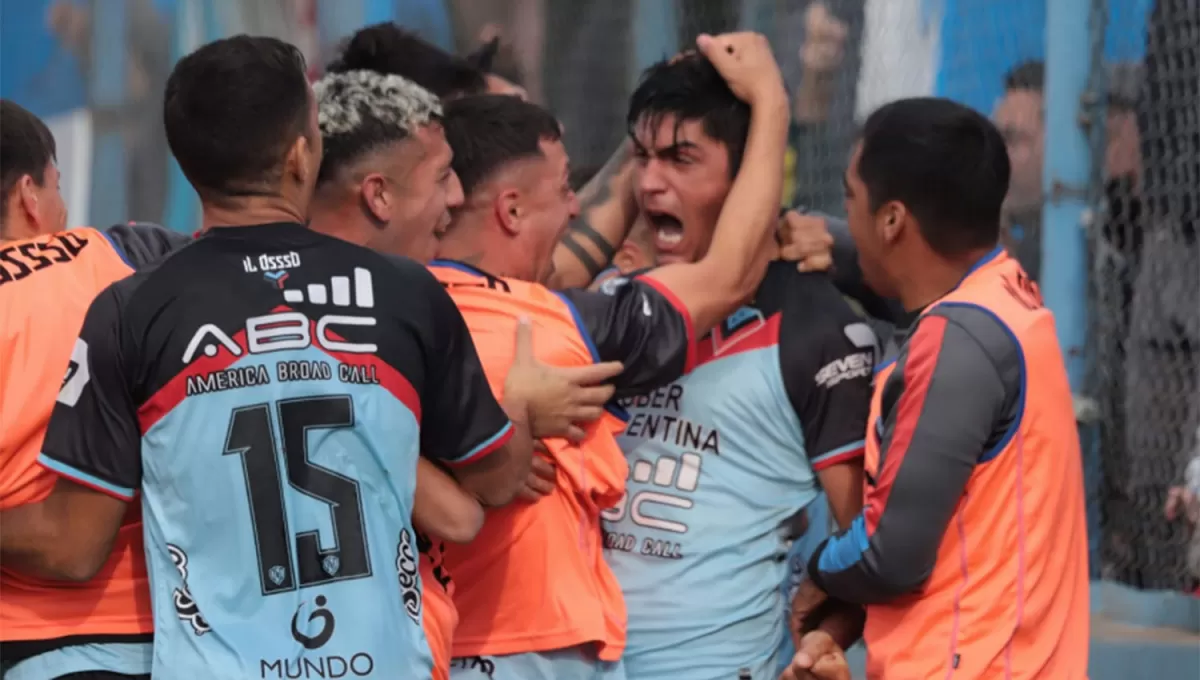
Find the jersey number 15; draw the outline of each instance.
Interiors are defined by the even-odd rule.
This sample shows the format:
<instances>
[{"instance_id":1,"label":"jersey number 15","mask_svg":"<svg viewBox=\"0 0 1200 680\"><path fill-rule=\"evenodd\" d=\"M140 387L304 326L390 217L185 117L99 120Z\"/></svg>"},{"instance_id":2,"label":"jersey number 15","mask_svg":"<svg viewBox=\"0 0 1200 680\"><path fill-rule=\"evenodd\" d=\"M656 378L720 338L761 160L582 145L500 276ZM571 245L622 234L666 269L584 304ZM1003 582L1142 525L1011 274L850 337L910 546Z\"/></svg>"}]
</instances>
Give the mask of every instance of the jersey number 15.
<instances>
[{"instance_id":1,"label":"jersey number 15","mask_svg":"<svg viewBox=\"0 0 1200 680\"><path fill-rule=\"evenodd\" d=\"M313 430L347 428L354 426L353 402L347 394L282 400L275 403L281 434L282 456L277 455L270 403L237 408L231 415L224 454L240 456L247 488L263 595L371 576L371 569L358 482L326 468L316 465L309 460L308 437ZM287 484L302 495L329 505L333 529L333 547L323 551L318 533L310 530L293 535L289 527L284 492L285 476ZM296 555L293 563L293 543Z\"/></svg>"}]
</instances>

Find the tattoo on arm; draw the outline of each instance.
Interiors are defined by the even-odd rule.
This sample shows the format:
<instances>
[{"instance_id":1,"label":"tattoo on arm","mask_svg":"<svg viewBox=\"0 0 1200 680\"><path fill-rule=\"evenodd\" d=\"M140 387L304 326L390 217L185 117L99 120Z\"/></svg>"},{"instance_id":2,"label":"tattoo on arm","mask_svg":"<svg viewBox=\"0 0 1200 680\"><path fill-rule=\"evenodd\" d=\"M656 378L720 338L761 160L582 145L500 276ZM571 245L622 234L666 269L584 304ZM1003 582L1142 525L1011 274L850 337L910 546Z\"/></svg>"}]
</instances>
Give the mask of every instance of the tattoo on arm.
<instances>
[{"instance_id":1,"label":"tattoo on arm","mask_svg":"<svg viewBox=\"0 0 1200 680\"><path fill-rule=\"evenodd\" d=\"M579 216L573 220L560 242L564 249L572 254L585 268L589 279L593 278L611 262L633 222L630 218L627 224L602 224L599 230L592 222L592 211L616 201L628 200L626 196L614 196L614 189L620 180L619 175L625 171L632 156L631 145L625 141L618 150L580 192L581 207ZM602 257L598 260L582 240L588 241Z\"/></svg>"}]
</instances>

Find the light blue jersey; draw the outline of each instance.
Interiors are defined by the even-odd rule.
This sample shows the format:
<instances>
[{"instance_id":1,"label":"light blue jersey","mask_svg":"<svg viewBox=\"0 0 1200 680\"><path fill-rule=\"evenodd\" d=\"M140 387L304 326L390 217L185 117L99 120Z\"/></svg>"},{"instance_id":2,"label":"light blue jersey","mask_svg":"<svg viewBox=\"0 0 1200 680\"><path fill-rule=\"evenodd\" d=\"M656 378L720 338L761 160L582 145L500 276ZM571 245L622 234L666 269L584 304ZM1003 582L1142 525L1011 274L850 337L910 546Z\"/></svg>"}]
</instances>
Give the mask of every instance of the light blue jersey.
<instances>
[{"instance_id":1,"label":"light blue jersey","mask_svg":"<svg viewBox=\"0 0 1200 680\"><path fill-rule=\"evenodd\" d=\"M791 520L817 497L820 490L815 470L861 456L874 355L874 340L824 277L798 274L788 266L771 268L754 306L743 308L698 343L698 366L679 381L645 396L622 402L632 416L620 442L630 462L630 475L623 503L605 514L607 557L621 584L628 608L628 646L623 660L629 680L686 678L690 680L777 679L778 653L786 632L784 592Z\"/></svg>"},{"instance_id":2,"label":"light blue jersey","mask_svg":"<svg viewBox=\"0 0 1200 680\"><path fill-rule=\"evenodd\" d=\"M493 398L462 318L439 283L418 264L386 258L294 225L216 229L163 262L107 289L91 306L73 357L78 369L59 395L41 461L72 480L127 501L140 495L154 620L153 677L158 679L336 678L427 679L433 662L422 628L422 592L411 520L418 452L435 452L448 464L468 463L501 445L512 427ZM382 297L382 291L407 291L405 296Z\"/></svg>"}]
</instances>

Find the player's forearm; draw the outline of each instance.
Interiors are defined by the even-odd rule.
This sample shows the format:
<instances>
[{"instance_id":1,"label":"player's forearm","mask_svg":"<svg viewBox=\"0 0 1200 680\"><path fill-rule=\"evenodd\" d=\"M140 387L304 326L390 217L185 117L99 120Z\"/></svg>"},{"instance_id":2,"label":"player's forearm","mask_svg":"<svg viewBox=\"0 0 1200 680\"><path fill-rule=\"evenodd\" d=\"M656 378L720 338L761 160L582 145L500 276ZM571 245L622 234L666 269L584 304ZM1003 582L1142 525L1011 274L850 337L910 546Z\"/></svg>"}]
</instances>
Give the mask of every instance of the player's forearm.
<instances>
[{"instance_id":1,"label":"player's forearm","mask_svg":"<svg viewBox=\"0 0 1200 680\"><path fill-rule=\"evenodd\" d=\"M770 257L775 228L778 223L789 113L786 97L782 91L778 95L753 106L749 132L742 164L720 214L708 252L699 264L704 281L703 294L710 298L703 303L716 311L714 323L753 293L761 280ZM697 332L707 325L698 310L692 309Z\"/></svg>"},{"instance_id":2,"label":"player's forearm","mask_svg":"<svg viewBox=\"0 0 1200 680\"><path fill-rule=\"evenodd\" d=\"M0 562L4 567L47 579L82 582L91 579L101 567L108 553L109 543L98 542L94 536L75 536L72 530L78 519L74 522L61 502L53 495L42 502L21 506L0 513Z\"/></svg>"},{"instance_id":3,"label":"player's forearm","mask_svg":"<svg viewBox=\"0 0 1200 680\"><path fill-rule=\"evenodd\" d=\"M413 521L417 528L427 533L455 543L467 543L474 539L484 523L484 513L480 504L457 484L452 477L422 457L418 463L416 487L413 514Z\"/></svg>"},{"instance_id":4,"label":"player's forearm","mask_svg":"<svg viewBox=\"0 0 1200 680\"><path fill-rule=\"evenodd\" d=\"M580 215L574 219L553 253L555 272L549 284L552 289L585 288L609 264L636 221L637 209L632 190L633 170L631 144L626 140L579 193Z\"/></svg>"},{"instance_id":5,"label":"player's forearm","mask_svg":"<svg viewBox=\"0 0 1200 680\"><path fill-rule=\"evenodd\" d=\"M847 649L855 644L861 638L866 620L866 611L864 607L830 599L827 604L829 612L816 628L829 634L842 649Z\"/></svg>"},{"instance_id":6,"label":"player's forearm","mask_svg":"<svg viewBox=\"0 0 1200 680\"><path fill-rule=\"evenodd\" d=\"M468 469L458 470L456 476L461 487L484 507L496 507L506 505L515 498L531 469L533 446L527 400L507 393L502 405L512 424L513 434L503 446Z\"/></svg>"}]
</instances>

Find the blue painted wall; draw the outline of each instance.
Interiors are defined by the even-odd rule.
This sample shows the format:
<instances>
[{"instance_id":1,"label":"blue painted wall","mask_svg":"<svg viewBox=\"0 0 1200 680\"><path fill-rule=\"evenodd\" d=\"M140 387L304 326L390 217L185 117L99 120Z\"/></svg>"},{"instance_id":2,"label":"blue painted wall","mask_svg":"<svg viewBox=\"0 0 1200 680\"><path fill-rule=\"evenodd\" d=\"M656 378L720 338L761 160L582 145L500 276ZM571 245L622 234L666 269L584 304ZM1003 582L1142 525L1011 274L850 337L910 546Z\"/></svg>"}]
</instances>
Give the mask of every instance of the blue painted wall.
<instances>
[{"instance_id":1,"label":"blue painted wall","mask_svg":"<svg viewBox=\"0 0 1200 680\"><path fill-rule=\"evenodd\" d=\"M1003 91L1003 77L1011 67L1024 60L1045 59L1046 0L925 0L930 11L940 4L944 11L941 36L942 59L935 83L935 93L965 103L989 115ZM1109 61L1139 61L1144 53L1146 18L1154 0L1108 0L1109 10L1105 54Z\"/></svg>"},{"instance_id":2,"label":"blue painted wall","mask_svg":"<svg viewBox=\"0 0 1200 680\"><path fill-rule=\"evenodd\" d=\"M47 117L84 106L87 100L85 80L73 55L60 44L47 28L46 19L51 0L0 0L0 97L14 100L37 115Z\"/></svg>"}]
</instances>

